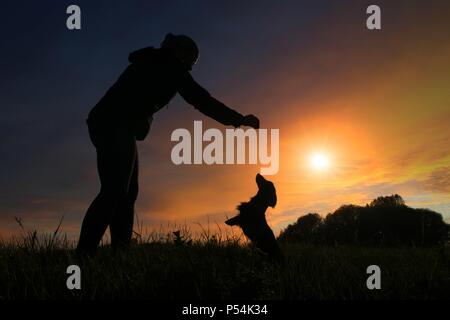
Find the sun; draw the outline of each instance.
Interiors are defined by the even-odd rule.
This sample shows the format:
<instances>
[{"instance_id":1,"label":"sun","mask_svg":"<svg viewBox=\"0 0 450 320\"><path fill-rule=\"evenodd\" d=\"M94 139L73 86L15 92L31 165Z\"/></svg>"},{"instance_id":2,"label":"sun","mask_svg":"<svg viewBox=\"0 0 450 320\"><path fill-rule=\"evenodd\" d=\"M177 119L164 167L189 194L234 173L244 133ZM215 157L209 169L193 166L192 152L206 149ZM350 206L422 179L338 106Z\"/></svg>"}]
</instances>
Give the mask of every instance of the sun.
<instances>
[{"instance_id":1,"label":"sun","mask_svg":"<svg viewBox=\"0 0 450 320\"><path fill-rule=\"evenodd\" d=\"M317 152L310 155L310 164L312 168L318 171L322 171L326 169L330 166L330 160L327 154L326 154L322 152Z\"/></svg>"}]
</instances>

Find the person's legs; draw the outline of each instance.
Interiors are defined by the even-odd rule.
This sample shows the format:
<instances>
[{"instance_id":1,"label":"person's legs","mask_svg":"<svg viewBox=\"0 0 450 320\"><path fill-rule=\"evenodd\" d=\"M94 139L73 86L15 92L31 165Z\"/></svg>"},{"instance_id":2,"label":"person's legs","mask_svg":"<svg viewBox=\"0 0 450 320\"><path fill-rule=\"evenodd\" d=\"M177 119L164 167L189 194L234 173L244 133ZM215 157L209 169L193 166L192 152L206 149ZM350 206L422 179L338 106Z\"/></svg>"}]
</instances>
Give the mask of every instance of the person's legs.
<instances>
[{"instance_id":1,"label":"person's legs","mask_svg":"<svg viewBox=\"0 0 450 320\"><path fill-rule=\"evenodd\" d=\"M111 241L113 248L125 247L129 246L132 236L134 217L134 205L138 195L138 156L136 150L136 155L132 173L129 185L128 193L124 201L119 204L112 218L110 225Z\"/></svg>"},{"instance_id":2,"label":"person's legs","mask_svg":"<svg viewBox=\"0 0 450 320\"><path fill-rule=\"evenodd\" d=\"M91 252L95 251L107 227L111 222L114 214L119 205L124 202L128 194L130 180L136 158L136 144L133 136L117 130L105 139L92 139L97 150L97 165L101 186L101 190L88 209L83 221L78 244L77 250L83 252Z\"/></svg>"}]
</instances>

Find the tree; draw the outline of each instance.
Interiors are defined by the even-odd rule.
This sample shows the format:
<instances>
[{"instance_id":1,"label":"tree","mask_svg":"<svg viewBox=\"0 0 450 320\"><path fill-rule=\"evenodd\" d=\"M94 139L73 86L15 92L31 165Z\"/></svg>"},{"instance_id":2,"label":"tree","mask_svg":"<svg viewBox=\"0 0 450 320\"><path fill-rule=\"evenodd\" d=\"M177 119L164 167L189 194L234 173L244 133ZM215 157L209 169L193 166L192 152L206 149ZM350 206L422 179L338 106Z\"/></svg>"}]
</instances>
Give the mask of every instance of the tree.
<instances>
[{"instance_id":1,"label":"tree","mask_svg":"<svg viewBox=\"0 0 450 320\"><path fill-rule=\"evenodd\" d=\"M294 224L290 225L284 230L279 235L278 239L283 242L295 242L314 243L318 241L320 236L320 230L323 223L323 219L319 214L315 213L310 213L300 217Z\"/></svg>"},{"instance_id":2,"label":"tree","mask_svg":"<svg viewBox=\"0 0 450 320\"><path fill-rule=\"evenodd\" d=\"M397 207L406 206L405 202L401 196L397 194L393 194L395 195L387 196L381 196L373 200L369 205L371 207Z\"/></svg>"}]
</instances>

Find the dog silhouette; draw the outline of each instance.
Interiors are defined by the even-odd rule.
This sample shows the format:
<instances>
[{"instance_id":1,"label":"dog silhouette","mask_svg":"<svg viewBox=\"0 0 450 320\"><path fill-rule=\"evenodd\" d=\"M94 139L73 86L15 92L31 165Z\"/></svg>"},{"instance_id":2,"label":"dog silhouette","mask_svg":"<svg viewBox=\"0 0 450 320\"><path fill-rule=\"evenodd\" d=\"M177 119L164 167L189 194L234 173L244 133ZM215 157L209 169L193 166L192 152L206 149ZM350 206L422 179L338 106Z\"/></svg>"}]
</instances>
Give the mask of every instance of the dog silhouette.
<instances>
[{"instance_id":1,"label":"dog silhouette","mask_svg":"<svg viewBox=\"0 0 450 320\"><path fill-rule=\"evenodd\" d=\"M226 224L230 226L238 226L242 229L244 234L248 237L255 246L267 254L271 258L282 263L284 260L284 256L277 242L273 232L267 223L265 213L268 207L275 207L277 201L276 190L273 183L267 180L261 175L257 173L256 178L256 183L258 187L258 193L247 202L243 202L239 205L237 207L239 214L232 218L225 221Z\"/></svg>"}]
</instances>

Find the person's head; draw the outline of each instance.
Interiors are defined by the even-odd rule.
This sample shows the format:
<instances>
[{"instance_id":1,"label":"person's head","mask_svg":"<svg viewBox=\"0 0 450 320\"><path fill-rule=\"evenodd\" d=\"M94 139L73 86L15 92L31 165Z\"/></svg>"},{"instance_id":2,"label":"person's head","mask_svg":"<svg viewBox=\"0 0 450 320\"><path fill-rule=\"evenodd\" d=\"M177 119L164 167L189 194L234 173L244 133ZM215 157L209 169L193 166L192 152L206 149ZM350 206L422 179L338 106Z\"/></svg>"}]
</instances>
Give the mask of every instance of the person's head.
<instances>
[{"instance_id":1,"label":"person's head","mask_svg":"<svg viewBox=\"0 0 450 320\"><path fill-rule=\"evenodd\" d=\"M199 57L199 52L198 48L196 44L190 37L183 35L175 35L169 32L165 37L161 44L161 48L167 49L171 51L174 56L180 61L190 70L197 61Z\"/></svg>"}]
</instances>

